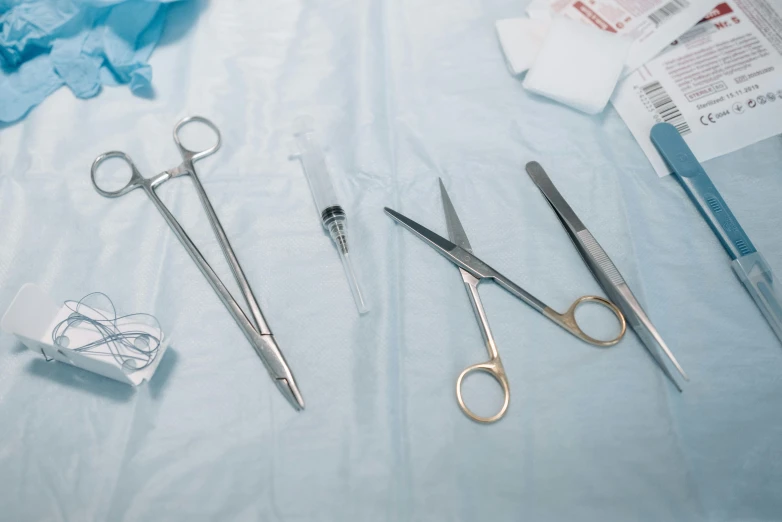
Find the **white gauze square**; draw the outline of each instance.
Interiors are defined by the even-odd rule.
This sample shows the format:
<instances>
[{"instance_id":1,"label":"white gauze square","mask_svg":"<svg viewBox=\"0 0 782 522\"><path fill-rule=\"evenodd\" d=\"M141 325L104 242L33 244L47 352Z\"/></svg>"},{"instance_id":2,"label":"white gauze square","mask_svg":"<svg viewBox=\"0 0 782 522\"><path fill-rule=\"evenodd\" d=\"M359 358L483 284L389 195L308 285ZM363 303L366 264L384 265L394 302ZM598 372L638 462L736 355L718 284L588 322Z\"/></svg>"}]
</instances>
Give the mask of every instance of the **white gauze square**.
<instances>
[{"instance_id":1,"label":"white gauze square","mask_svg":"<svg viewBox=\"0 0 782 522\"><path fill-rule=\"evenodd\" d=\"M535 60L549 27L550 22L545 20L535 20L528 18L499 19L496 23L496 31L510 71L514 76L526 72Z\"/></svg>"},{"instance_id":2,"label":"white gauze square","mask_svg":"<svg viewBox=\"0 0 782 522\"><path fill-rule=\"evenodd\" d=\"M526 89L589 114L597 114L604 109L618 81L633 40L629 38L605 31L578 21L557 17L553 21L534 62L527 74L523 84Z\"/></svg>"}]
</instances>

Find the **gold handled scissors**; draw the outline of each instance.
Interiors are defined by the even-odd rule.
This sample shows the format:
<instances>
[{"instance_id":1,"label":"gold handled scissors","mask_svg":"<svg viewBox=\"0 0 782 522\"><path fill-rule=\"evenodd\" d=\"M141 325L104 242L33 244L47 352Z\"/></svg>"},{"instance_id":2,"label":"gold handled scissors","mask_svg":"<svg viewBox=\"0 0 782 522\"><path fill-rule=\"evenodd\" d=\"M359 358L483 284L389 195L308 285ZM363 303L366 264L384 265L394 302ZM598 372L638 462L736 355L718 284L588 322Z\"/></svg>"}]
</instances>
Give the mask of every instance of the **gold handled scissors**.
<instances>
[{"instance_id":1,"label":"gold handled scissors","mask_svg":"<svg viewBox=\"0 0 782 522\"><path fill-rule=\"evenodd\" d=\"M489 354L489 360L465 368L457 378L456 387L457 400L461 409L470 418L481 423L490 423L495 422L504 416L508 408L510 400L510 390L507 377L478 292L478 286L482 279L490 279L564 329L585 342L600 347L606 347L614 345L620 341L626 330L626 323L623 315L615 305L603 297L589 295L578 298L565 313L558 313L506 277L472 254L472 248L444 186L440 179L440 187L449 238L448 240L386 206L385 211L389 216L453 263L458 266ZM504 400L501 409L494 415L487 417L474 414L465 403L462 392L462 385L465 377L474 372L485 372L492 376L503 388ZM615 315L620 324L620 332L615 338L607 340L596 339L586 334L578 325L575 314L576 309L585 302L594 302L607 308Z\"/></svg>"}]
</instances>

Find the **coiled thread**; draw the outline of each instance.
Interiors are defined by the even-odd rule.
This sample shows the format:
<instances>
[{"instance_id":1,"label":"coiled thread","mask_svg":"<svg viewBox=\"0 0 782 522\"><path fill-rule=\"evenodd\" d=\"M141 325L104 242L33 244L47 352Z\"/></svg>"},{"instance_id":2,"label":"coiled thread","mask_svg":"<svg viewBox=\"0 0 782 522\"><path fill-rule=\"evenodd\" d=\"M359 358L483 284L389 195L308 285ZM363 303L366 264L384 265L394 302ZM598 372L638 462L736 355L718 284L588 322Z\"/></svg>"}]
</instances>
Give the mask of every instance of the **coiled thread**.
<instances>
[{"instance_id":1,"label":"coiled thread","mask_svg":"<svg viewBox=\"0 0 782 522\"><path fill-rule=\"evenodd\" d=\"M78 301L69 300L64 303L72 312L68 317L56 325L52 332L52 341L54 345L77 352L101 356L113 357L124 371L133 372L147 367L154 362L159 352L161 340L147 331L127 329L141 323L161 330L158 320L150 314L140 313L118 316L113 303L106 294L99 292L92 292ZM98 334L99 339L81 346L69 346L75 329L91 330ZM87 300L96 301L103 297L108 306L97 308L86 303Z\"/></svg>"}]
</instances>

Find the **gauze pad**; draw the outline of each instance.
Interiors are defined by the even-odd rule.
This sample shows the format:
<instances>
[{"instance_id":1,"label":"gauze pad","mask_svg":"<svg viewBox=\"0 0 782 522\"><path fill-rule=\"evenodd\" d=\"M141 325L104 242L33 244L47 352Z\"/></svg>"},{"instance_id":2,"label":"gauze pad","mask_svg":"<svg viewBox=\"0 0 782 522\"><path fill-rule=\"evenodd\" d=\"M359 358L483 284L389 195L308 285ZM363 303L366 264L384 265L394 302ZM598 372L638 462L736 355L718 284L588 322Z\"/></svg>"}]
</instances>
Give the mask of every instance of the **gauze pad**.
<instances>
[{"instance_id":1,"label":"gauze pad","mask_svg":"<svg viewBox=\"0 0 782 522\"><path fill-rule=\"evenodd\" d=\"M550 26L550 21L525 18L500 19L495 23L498 37L505 56L506 62L511 73L517 75L527 71L534 62Z\"/></svg>"},{"instance_id":2,"label":"gauze pad","mask_svg":"<svg viewBox=\"0 0 782 522\"><path fill-rule=\"evenodd\" d=\"M633 40L629 38L595 28L578 21L558 17L553 20L536 58L525 79L523 84L526 89L589 114L597 114L604 109L618 81Z\"/></svg>"}]
</instances>

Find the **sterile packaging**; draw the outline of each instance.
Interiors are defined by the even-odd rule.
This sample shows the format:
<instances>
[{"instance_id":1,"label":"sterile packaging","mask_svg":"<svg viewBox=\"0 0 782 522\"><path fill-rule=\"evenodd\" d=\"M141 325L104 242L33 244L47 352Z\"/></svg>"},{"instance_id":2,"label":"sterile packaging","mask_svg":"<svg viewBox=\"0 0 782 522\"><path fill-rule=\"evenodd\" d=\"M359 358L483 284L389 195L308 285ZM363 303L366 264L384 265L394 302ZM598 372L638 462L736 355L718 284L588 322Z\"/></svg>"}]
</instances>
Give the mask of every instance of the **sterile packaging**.
<instances>
[{"instance_id":1,"label":"sterile packaging","mask_svg":"<svg viewBox=\"0 0 782 522\"><path fill-rule=\"evenodd\" d=\"M553 11L569 18L594 26L611 33L625 35L634 41L628 54L622 76L625 76L649 61L673 41L692 27L714 7L715 0L645 0L640 2L632 0L572 0L565 2L561 0L551 0L551 7Z\"/></svg>"},{"instance_id":2,"label":"sterile packaging","mask_svg":"<svg viewBox=\"0 0 782 522\"><path fill-rule=\"evenodd\" d=\"M666 176L670 171L649 140L650 131L657 122L668 122L676 127L700 162L732 152L782 132L782 3L765 0L727 0L716 7L699 23L657 57L618 84L611 101L639 144L659 176Z\"/></svg>"},{"instance_id":3,"label":"sterile packaging","mask_svg":"<svg viewBox=\"0 0 782 522\"><path fill-rule=\"evenodd\" d=\"M756 303L777 337L782 341L782 308L780 304L782 300L782 289L775 279L771 269L766 261L758 251L748 255L740 257L732 261L731 266L738 277Z\"/></svg>"},{"instance_id":4,"label":"sterile packaging","mask_svg":"<svg viewBox=\"0 0 782 522\"><path fill-rule=\"evenodd\" d=\"M497 33L511 74L520 74L529 68L538 70L531 81L528 77L524 85L528 89L590 114L602 111L620 78L625 77L644 64L699 21L713 6L713 0L650 0L643 2L620 0L549 0L547 13L544 4L546 0L534 0L527 9L530 18L517 18L496 21ZM563 31L564 23L556 21L547 29L552 14L600 31L615 38L600 38L574 25ZM621 58L622 62L618 67L616 62Z\"/></svg>"},{"instance_id":5,"label":"sterile packaging","mask_svg":"<svg viewBox=\"0 0 782 522\"><path fill-rule=\"evenodd\" d=\"M41 289L36 285L28 283L20 289L0 322L2 330L15 336L30 350L41 353L47 360L55 360L135 387L152 378L170 343L161 330L147 324L130 319L119 319L117 325L121 331L142 331L160 340L160 345L153 361L146 367L136 370L123 368L121 363L114 358L106 344L99 350L88 352L80 352L52 343L52 333L55 327L73 313L72 309L65 305L59 306ZM76 327L69 328L70 346L82 346L100 339L100 335L94 330Z\"/></svg>"},{"instance_id":6,"label":"sterile packaging","mask_svg":"<svg viewBox=\"0 0 782 522\"><path fill-rule=\"evenodd\" d=\"M518 60L517 56L535 55L540 45L539 25L531 23L549 21L556 14L603 30L610 33L624 35L632 39L633 43L626 57L622 77L626 76L650 60L671 43L696 24L714 8L714 0L650 0L643 2L619 0L534 0L527 8L528 18L516 18L497 21L497 28L504 54L510 64ZM581 42L574 37L569 43L574 51L580 47ZM519 74L513 67L514 74Z\"/></svg>"}]
</instances>

